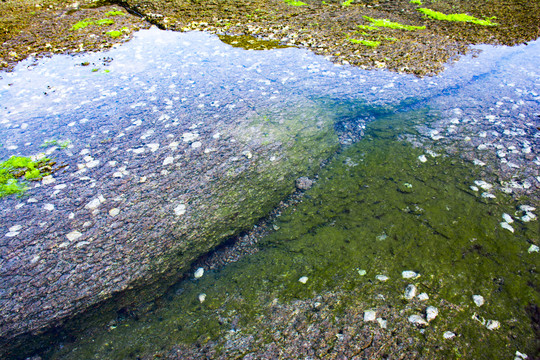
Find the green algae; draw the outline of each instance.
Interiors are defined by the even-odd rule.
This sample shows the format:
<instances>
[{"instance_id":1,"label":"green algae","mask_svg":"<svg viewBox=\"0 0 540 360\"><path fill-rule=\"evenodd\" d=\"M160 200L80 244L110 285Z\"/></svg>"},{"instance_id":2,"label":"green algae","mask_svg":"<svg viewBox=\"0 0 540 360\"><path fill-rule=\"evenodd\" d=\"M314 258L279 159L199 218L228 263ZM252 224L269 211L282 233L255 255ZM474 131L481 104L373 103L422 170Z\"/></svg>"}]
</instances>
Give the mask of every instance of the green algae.
<instances>
[{"instance_id":1,"label":"green algae","mask_svg":"<svg viewBox=\"0 0 540 360\"><path fill-rule=\"evenodd\" d=\"M167 297L162 301L166 305L137 320L122 320L110 325L104 332L85 339L70 352L67 347L54 358L100 358L117 359L132 358L182 343L204 343L221 338L224 344L230 332L240 329L245 336L258 332L273 332L257 324L272 302L289 303L295 300L309 299L324 292L341 290L350 292L351 298L333 309L337 318L352 307L375 308L381 305L381 299L404 318L418 311L418 305L411 306L401 297L405 288L411 282L430 295L429 305L437 306L441 314L421 333L412 326L407 335L422 343L420 357L425 358L454 358L458 356L477 359L512 358L516 350L534 353L535 338L524 307L540 302L537 259L526 251L532 239L538 239L539 233L536 224L518 223L515 235L499 227L502 213L516 214L517 208L511 197L496 192L497 199L488 201L469 189L474 180L482 178L478 168L460 158L447 155L431 156L425 164L417 159L424 151L400 140L401 134L414 132L414 126L429 119L427 112L418 111L384 117L368 126L365 139L343 150L319 173L318 180L299 205L284 212L275 224L277 231L260 242L259 252L217 272L207 272L200 280L183 282L171 291L181 294ZM279 125L280 121L270 116L263 116L253 126L281 138L280 129L265 128ZM490 331L472 317L476 314L479 318L499 320L502 325L498 331ZM422 275L416 280L402 280L402 270L414 270ZM475 294L483 295L487 303L479 309L470 299ZM449 330L459 335L451 341L442 340L442 333ZM390 278L385 284L374 279L379 273ZM310 278L305 285L297 281L302 275ZM206 302L200 303L197 296L206 293Z\"/></svg>"},{"instance_id":2,"label":"green algae","mask_svg":"<svg viewBox=\"0 0 540 360\"><path fill-rule=\"evenodd\" d=\"M112 10L114 11L110 11L105 14L105 16L124 16L125 14L124 12L117 10Z\"/></svg>"},{"instance_id":3,"label":"green algae","mask_svg":"<svg viewBox=\"0 0 540 360\"><path fill-rule=\"evenodd\" d=\"M341 6L346 6L344 7L348 6L352 5L352 4L354 0L346 0L348 1L343 1L345 2L341 3Z\"/></svg>"},{"instance_id":4,"label":"green algae","mask_svg":"<svg viewBox=\"0 0 540 360\"><path fill-rule=\"evenodd\" d=\"M308 4L301 1L295 0L285 0L283 1L289 5L294 6L304 6L308 5Z\"/></svg>"},{"instance_id":5,"label":"green algae","mask_svg":"<svg viewBox=\"0 0 540 360\"><path fill-rule=\"evenodd\" d=\"M377 19L366 16L363 16L364 19L370 22L370 26L376 27L380 27L394 29L410 31L411 31L419 30L427 28L424 26L415 26L400 24L401 23L391 21L387 19Z\"/></svg>"},{"instance_id":6,"label":"green algae","mask_svg":"<svg viewBox=\"0 0 540 360\"><path fill-rule=\"evenodd\" d=\"M354 44L360 44L369 47L373 48L377 47L382 43L379 41L365 40L350 38L347 39L347 40Z\"/></svg>"},{"instance_id":7,"label":"green algae","mask_svg":"<svg viewBox=\"0 0 540 360\"><path fill-rule=\"evenodd\" d=\"M466 22L473 23L478 25L487 26L495 26L499 24L490 21L494 18L479 19L475 17L465 14L449 14L447 15L443 13L429 9L425 8L418 8L417 10L430 18L443 21L462 22Z\"/></svg>"},{"instance_id":8,"label":"green algae","mask_svg":"<svg viewBox=\"0 0 540 360\"><path fill-rule=\"evenodd\" d=\"M410 0L409 3L418 5L422 5L422 4L421 0Z\"/></svg>"},{"instance_id":9,"label":"green algae","mask_svg":"<svg viewBox=\"0 0 540 360\"><path fill-rule=\"evenodd\" d=\"M121 36L123 34L122 31L114 30L110 31L109 30L106 34L110 36L112 38L117 38Z\"/></svg>"},{"instance_id":10,"label":"green algae","mask_svg":"<svg viewBox=\"0 0 540 360\"><path fill-rule=\"evenodd\" d=\"M39 179L47 174L40 171L40 167L46 163L49 159L44 159L37 162L27 157L13 156L7 160L0 163L0 197L15 194L21 194L25 192L27 188L26 183L16 180L22 178L29 180Z\"/></svg>"},{"instance_id":11,"label":"green algae","mask_svg":"<svg viewBox=\"0 0 540 360\"><path fill-rule=\"evenodd\" d=\"M74 31L82 29L94 24L94 22L93 21L89 19L85 19L85 20L80 21L73 25L71 29L72 30Z\"/></svg>"},{"instance_id":12,"label":"green algae","mask_svg":"<svg viewBox=\"0 0 540 360\"><path fill-rule=\"evenodd\" d=\"M96 23L94 24L103 26L106 25L111 25L115 23L114 20L106 18L105 19L101 19L94 22Z\"/></svg>"},{"instance_id":13,"label":"green algae","mask_svg":"<svg viewBox=\"0 0 540 360\"><path fill-rule=\"evenodd\" d=\"M62 149L66 149L70 144L71 142L68 140L57 140L53 139L51 140L47 140L43 142L44 143L40 145L40 147L45 148L53 146L58 146Z\"/></svg>"}]
</instances>

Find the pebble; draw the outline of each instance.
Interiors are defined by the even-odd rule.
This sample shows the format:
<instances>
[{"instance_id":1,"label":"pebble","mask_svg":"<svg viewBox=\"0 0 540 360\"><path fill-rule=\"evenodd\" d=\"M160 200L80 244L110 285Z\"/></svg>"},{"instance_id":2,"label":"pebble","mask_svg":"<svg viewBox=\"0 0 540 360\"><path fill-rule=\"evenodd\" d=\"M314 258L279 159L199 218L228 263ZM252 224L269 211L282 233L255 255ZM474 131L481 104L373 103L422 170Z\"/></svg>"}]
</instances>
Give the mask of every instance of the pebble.
<instances>
[{"instance_id":1,"label":"pebble","mask_svg":"<svg viewBox=\"0 0 540 360\"><path fill-rule=\"evenodd\" d=\"M409 284L405 290L404 297L408 300L409 300L413 299L416 295L417 289L415 285L411 284Z\"/></svg>"},{"instance_id":2,"label":"pebble","mask_svg":"<svg viewBox=\"0 0 540 360\"><path fill-rule=\"evenodd\" d=\"M488 320L486 324L486 328L489 330L493 330L492 331L500 328L500 322L496 320Z\"/></svg>"},{"instance_id":3,"label":"pebble","mask_svg":"<svg viewBox=\"0 0 540 360\"><path fill-rule=\"evenodd\" d=\"M377 320L376 319L376 312L373 310L368 310L364 312L364 321L368 322Z\"/></svg>"},{"instance_id":4,"label":"pebble","mask_svg":"<svg viewBox=\"0 0 540 360\"><path fill-rule=\"evenodd\" d=\"M502 228L503 228L513 233L514 233L514 229L511 225L506 222L501 222L500 224Z\"/></svg>"},{"instance_id":5,"label":"pebble","mask_svg":"<svg viewBox=\"0 0 540 360\"><path fill-rule=\"evenodd\" d=\"M120 212L120 209L116 208L113 208L109 210L109 215L113 217L117 216Z\"/></svg>"},{"instance_id":6,"label":"pebble","mask_svg":"<svg viewBox=\"0 0 540 360\"><path fill-rule=\"evenodd\" d=\"M357 271L360 276L365 276L367 272L366 270L360 269Z\"/></svg>"},{"instance_id":7,"label":"pebble","mask_svg":"<svg viewBox=\"0 0 540 360\"><path fill-rule=\"evenodd\" d=\"M308 280L308 277L304 276L302 277L298 280L298 281L302 283L302 284L306 284Z\"/></svg>"},{"instance_id":8,"label":"pebble","mask_svg":"<svg viewBox=\"0 0 540 360\"><path fill-rule=\"evenodd\" d=\"M432 306L429 306L426 310L426 318L428 322L430 322L435 319L438 315L438 309Z\"/></svg>"},{"instance_id":9,"label":"pebble","mask_svg":"<svg viewBox=\"0 0 540 360\"><path fill-rule=\"evenodd\" d=\"M540 250L540 249L536 244L535 246L534 244L530 246L528 250L528 253L539 252Z\"/></svg>"},{"instance_id":10,"label":"pebble","mask_svg":"<svg viewBox=\"0 0 540 360\"><path fill-rule=\"evenodd\" d=\"M20 225L13 225L15 226L11 226L9 229L10 232L16 232L22 229L22 226Z\"/></svg>"},{"instance_id":11,"label":"pebble","mask_svg":"<svg viewBox=\"0 0 540 360\"><path fill-rule=\"evenodd\" d=\"M381 328L386 329L387 327L387 320L386 320L382 318L378 318L376 319L379 324Z\"/></svg>"},{"instance_id":12,"label":"pebble","mask_svg":"<svg viewBox=\"0 0 540 360\"><path fill-rule=\"evenodd\" d=\"M42 184L45 185L53 183L56 181L53 177L52 175L47 175L49 176L44 176L42 179Z\"/></svg>"},{"instance_id":13,"label":"pebble","mask_svg":"<svg viewBox=\"0 0 540 360\"><path fill-rule=\"evenodd\" d=\"M421 316L419 315L412 315L408 317L408 321L418 326L424 326L428 325L427 321Z\"/></svg>"},{"instance_id":14,"label":"pebble","mask_svg":"<svg viewBox=\"0 0 540 360\"><path fill-rule=\"evenodd\" d=\"M482 197L485 198L489 198L493 199L497 197L496 196L490 193L486 192L484 192L483 194L482 192Z\"/></svg>"},{"instance_id":15,"label":"pebble","mask_svg":"<svg viewBox=\"0 0 540 360\"><path fill-rule=\"evenodd\" d=\"M80 238L82 235L83 234L78 231L73 231L67 234L66 233L66 238L67 237L69 241L74 241Z\"/></svg>"},{"instance_id":16,"label":"pebble","mask_svg":"<svg viewBox=\"0 0 540 360\"><path fill-rule=\"evenodd\" d=\"M388 280L389 278L387 276L383 275L376 275L376 277L375 278L380 281L384 282Z\"/></svg>"},{"instance_id":17,"label":"pebble","mask_svg":"<svg viewBox=\"0 0 540 360\"><path fill-rule=\"evenodd\" d=\"M525 354L518 351L516 351L514 360L521 360L528 359L528 355Z\"/></svg>"},{"instance_id":18,"label":"pebble","mask_svg":"<svg viewBox=\"0 0 540 360\"><path fill-rule=\"evenodd\" d=\"M204 268L201 267L197 269L194 273L194 278L197 279L202 277L204 273Z\"/></svg>"},{"instance_id":19,"label":"pebble","mask_svg":"<svg viewBox=\"0 0 540 360\"><path fill-rule=\"evenodd\" d=\"M478 307L482 306L485 302L483 296L479 295L473 295L472 297L474 302Z\"/></svg>"},{"instance_id":20,"label":"pebble","mask_svg":"<svg viewBox=\"0 0 540 360\"><path fill-rule=\"evenodd\" d=\"M420 155L418 158L419 161L423 163L427 162L427 157L424 155Z\"/></svg>"},{"instance_id":21,"label":"pebble","mask_svg":"<svg viewBox=\"0 0 540 360\"><path fill-rule=\"evenodd\" d=\"M417 296L418 300L422 301L426 301L430 299L429 298L428 294L424 292L425 293L422 293Z\"/></svg>"},{"instance_id":22,"label":"pebble","mask_svg":"<svg viewBox=\"0 0 540 360\"><path fill-rule=\"evenodd\" d=\"M514 222L513 218L508 214L507 213L503 213L502 216L503 220L507 223L510 224Z\"/></svg>"},{"instance_id":23,"label":"pebble","mask_svg":"<svg viewBox=\"0 0 540 360\"><path fill-rule=\"evenodd\" d=\"M100 199L96 198L97 199L94 199L87 204L86 204L85 208L92 210L96 209L100 206L101 202Z\"/></svg>"},{"instance_id":24,"label":"pebble","mask_svg":"<svg viewBox=\"0 0 540 360\"><path fill-rule=\"evenodd\" d=\"M44 204L43 209L50 211L54 210L55 206L53 204L47 203L49 204Z\"/></svg>"},{"instance_id":25,"label":"pebble","mask_svg":"<svg viewBox=\"0 0 540 360\"><path fill-rule=\"evenodd\" d=\"M403 271L402 273L402 277L405 279L414 279L419 277L421 276L417 273L413 271Z\"/></svg>"},{"instance_id":26,"label":"pebble","mask_svg":"<svg viewBox=\"0 0 540 360\"><path fill-rule=\"evenodd\" d=\"M198 295L198 299L200 303L203 303L206 299L206 294L204 293L202 293Z\"/></svg>"},{"instance_id":27,"label":"pebble","mask_svg":"<svg viewBox=\"0 0 540 360\"><path fill-rule=\"evenodd\" d=\"M494 186L490 184L483 180L475 180L474 183L478 186L484 190L489 190Z\"/></svg>"},{"instance_id":28,"label":"pebble","mask_svg":"<svg viewBox=\"0 0 540 360\"><path fill-rule=\"evenodd\" d=\"M443 338L446 339L451 339L455 337L456 336L455 333L454 333L450 331L445 331L443 334Z\"/></svg>"},{"instance_id":29,"label":"pebble","mask_svg":"<svg viewBox=\"0 0 540 360\"><path fill-rule=\"evenodd\" d=\"M184 204L179 204L179 205L175 207L174 211L177 216L180 216L185 214L186 212L186 205Z\"/></svg>"},{"instance_id":30,"label":"pebble","mask_svg":"<svg viewBox=\"0 0 540 360\"><path fill-rule=\"evenodd\" d=\"M168 157L166 157L163 162L163 166L169 165L173 163L174 161L174 157L170 156Z\"/></svg>"}]
</instances>

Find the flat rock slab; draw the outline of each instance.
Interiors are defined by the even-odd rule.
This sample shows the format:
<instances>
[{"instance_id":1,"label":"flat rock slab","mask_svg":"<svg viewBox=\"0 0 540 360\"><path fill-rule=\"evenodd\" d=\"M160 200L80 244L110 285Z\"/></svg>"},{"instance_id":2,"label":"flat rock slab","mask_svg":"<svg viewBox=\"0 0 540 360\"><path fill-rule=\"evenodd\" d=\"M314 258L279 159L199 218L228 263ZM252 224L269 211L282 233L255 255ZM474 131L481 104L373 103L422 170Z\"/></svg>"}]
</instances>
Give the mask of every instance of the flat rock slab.
<instances>
[{"instance_id":1,"label":"flat rock slab","mask_svg":"<svg viewBox=\"0 0 540 360\"><path fill-rule=\"evenodd\" d=\"M0 331L5 347L14 336L30 332L37 333L125 290L139 293L139 301L153 297L156 283L170 284L186 270L191 261L229 237L250 226L294 190L296 178L312 175L337 148L338 142L333 126L333 118L317 104L301 96L288 96L287 100L271 94L276 90L266 83L251 83L250 76L229 84L227 74L214 64L204 71L204 55L221 50L214 45L227 46L203 34L194 34L193 43L200 46L200 57L193 57L185 42L175 49L169 41L178 42L177 35L155 29L134 43L129 54L115 53L119 68L102 58L90 66L81 66L77 58L50 59L46 66L37 66L26 80L17 77L3 88L6 101L2 114L2 159L18 154L44 156L54 159L58 171L38 182L31 182L25 196L1 198L0 275ZM165 53L156 52L149 60L147 54L157 41ZM35 84L18 93L11 90L26 81ZM243 86L260 90L251 95ZM193 65L201 71L190 71Z\"/></svg>"}]
</instances>

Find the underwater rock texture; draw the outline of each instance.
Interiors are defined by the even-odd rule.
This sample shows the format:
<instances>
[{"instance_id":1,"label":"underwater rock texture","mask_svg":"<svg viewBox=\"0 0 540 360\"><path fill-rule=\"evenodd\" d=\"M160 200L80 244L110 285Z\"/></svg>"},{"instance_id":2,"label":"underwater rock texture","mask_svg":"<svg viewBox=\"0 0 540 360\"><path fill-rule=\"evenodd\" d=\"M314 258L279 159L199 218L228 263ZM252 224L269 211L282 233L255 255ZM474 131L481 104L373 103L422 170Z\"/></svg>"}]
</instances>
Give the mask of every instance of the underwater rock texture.
<instances>
[{"instance_id":1,"label":"underwater rock texture","mask_svg":"<svg viewBox=\"0 0 540 360\"><path fill-rule=\"evenodd\" d=\"M181 276L193 259L207 252L225 239L249 227L273 208L279 200L295 190L295 179L303 175L311 176L338 145L332 119L314 104L302 99L292 99L288 111L277 114L269 110L263 115L251 112L233 121L221 120L193 126L179 125L165 137L159 124L148 121L131 127L127 138L102 137L66 161L67 167L53 174L54 182L29 190L27 198L1 198L2 229L17 227L17 231L0 238L0 285L1 347L4 357L15 336L31 332L36 333L61 322L121 292L128 292L127 296L118 300L118 307L129 306L134 299L129 294L136 294L139 302L150 299Z\"/></svg>"}]
</instances>

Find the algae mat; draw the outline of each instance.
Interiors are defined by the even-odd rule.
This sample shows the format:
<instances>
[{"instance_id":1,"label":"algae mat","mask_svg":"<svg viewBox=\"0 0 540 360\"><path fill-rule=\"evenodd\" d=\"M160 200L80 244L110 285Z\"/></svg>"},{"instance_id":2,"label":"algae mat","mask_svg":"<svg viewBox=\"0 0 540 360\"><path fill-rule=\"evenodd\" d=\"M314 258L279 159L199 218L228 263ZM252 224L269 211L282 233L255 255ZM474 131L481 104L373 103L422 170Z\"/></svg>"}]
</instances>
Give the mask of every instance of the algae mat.
<instances>
[{"instance_id":1,"label":"algae mat","mask_svg":"<svg viewBox=\"0 0 540 360\"><path fill-rule=\"evenodd\" d=\"M377 120L366 128L366 138L341 152L322 170L314 187L306 193L302 203L284 212L274 223L275 232L260 242L259 252L219 271L206 272L203 277L179 283L161 305L140 318L115 322L57 353L53 358L126 359L144 355L171 358L293 358L304 357L327 358L472 358L476 359L511 358L517 351L532 356L538 351L538 336L535 319L540 299L538 273L539 255L531 241L539 236L537 224L520 220L530 203L517 203L503 193L495 191L496 199L485 197L471 188L480 177L478 167L455 156L432 152L426 155L425 149L414 147L400 136L411 132L411 126L427 121L425 110ZM512 232L500 225L507 215L512 218Z\"/></svg>"}]
</instances>

